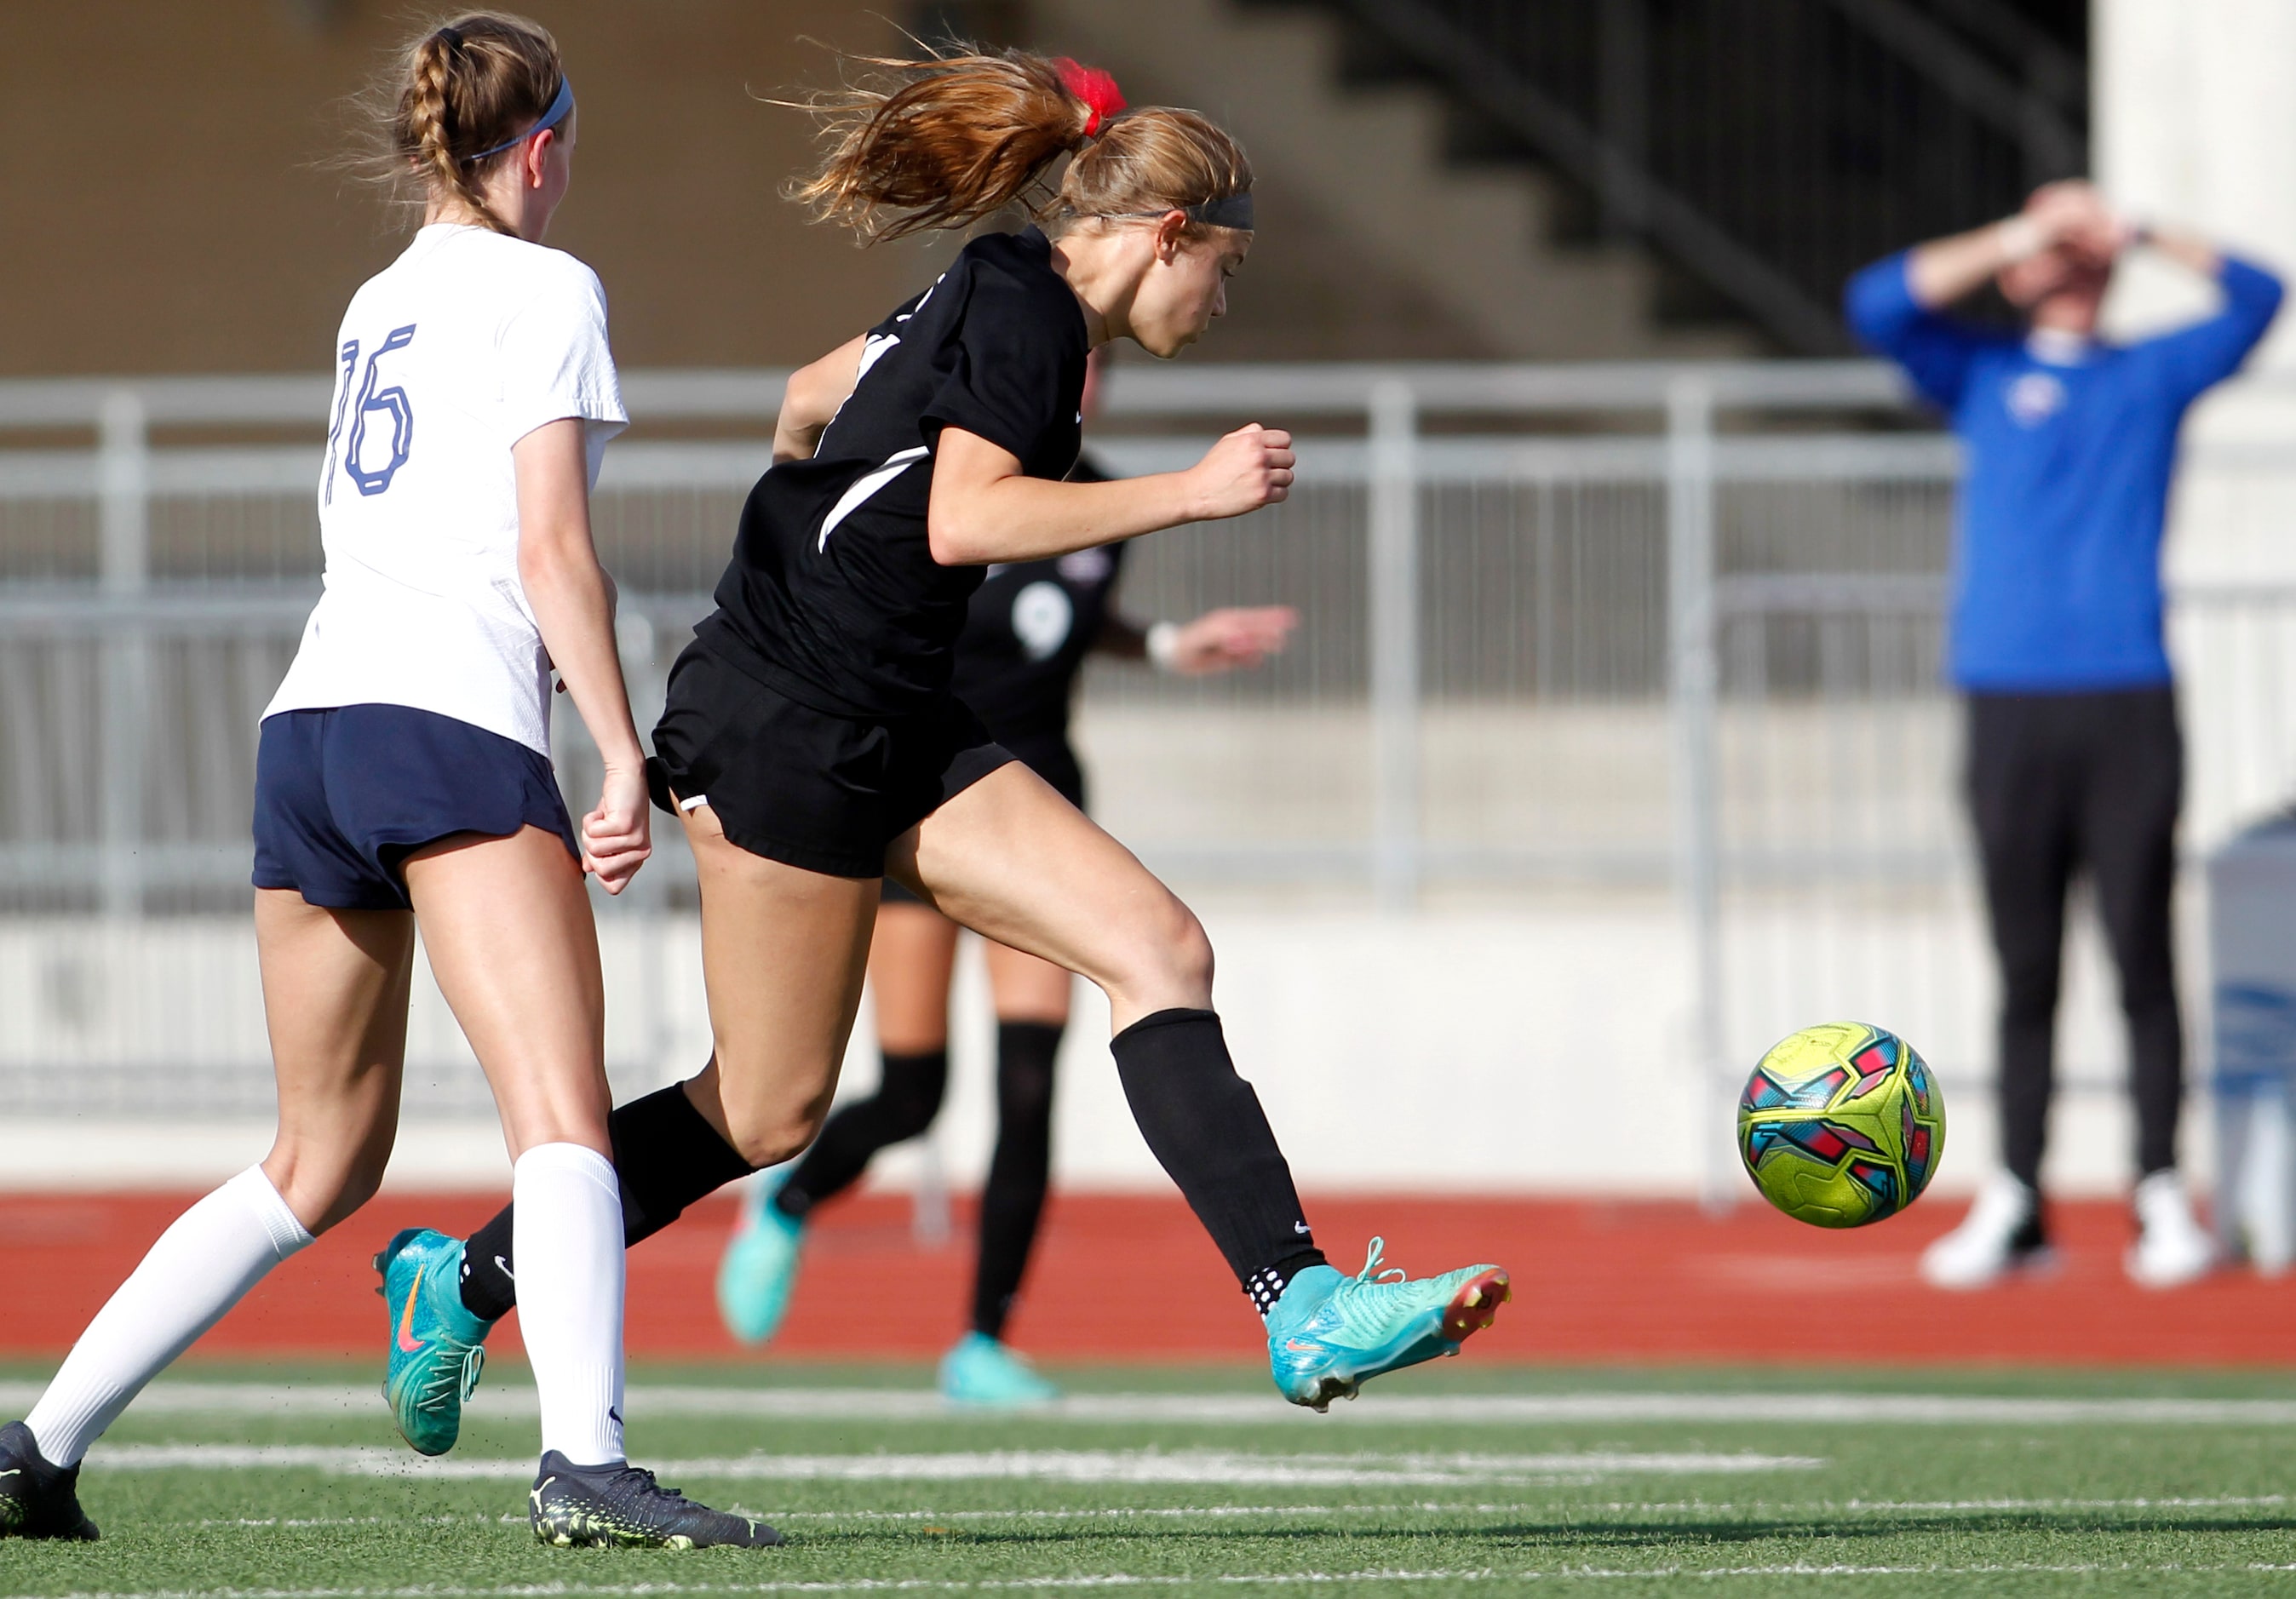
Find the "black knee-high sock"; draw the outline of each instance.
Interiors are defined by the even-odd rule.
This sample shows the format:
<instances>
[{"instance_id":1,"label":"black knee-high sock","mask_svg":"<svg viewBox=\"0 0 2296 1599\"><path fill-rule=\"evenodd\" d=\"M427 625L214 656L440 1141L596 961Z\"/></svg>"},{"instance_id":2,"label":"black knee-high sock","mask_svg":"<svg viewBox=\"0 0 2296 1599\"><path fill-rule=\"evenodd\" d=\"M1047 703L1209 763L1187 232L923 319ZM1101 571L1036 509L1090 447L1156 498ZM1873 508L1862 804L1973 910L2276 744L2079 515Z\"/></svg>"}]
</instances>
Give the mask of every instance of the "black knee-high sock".
<instances>
[{"instance_id":1,"label":"black knee-high sock","mask_svg":"<svg viewBox=\"0 0 2296 1599\"><path fill-rule=\"evenodd\" d=\"M1111 1044L1127 1098L1147 1144L1184 1194L1263 1316L1297 1271L1325 1262L1309 1231L1287 1165L1252 1087L1234 1070L1217 1014L1206 1010L1169 1009L1143 1018L1117 1035Z\"/></svg>"},{"instance_id":2,"label":"black knee-high sock","mask_svg":"<svg viewBox=\"0 0 2296 1599\"><path fill-rule=\"evenodd\" d=\"M830 1117L812 1146L774 1196L773 1205L791 1219L803 1220L814 1205L837 1193L858 1179L879 1150L923 1134L939 1112L947 1083L946 1049L912 1054L884 1054L880 1086L872 1097L843 1107Z\"/></svg>"},{"instance_id":3,"label":"black knee-high sock","mask_svg":"<svg viewBox=\"0 0 2296 1599\"><path fill-rule=\"evenodd\" d=\"M972 1313L973 1330L998 1340L1018 1293L1036 1237L1048 1185L1055 1059L1064 1029L1059 1024L1008 1021L999 1024L997 1073L998 1136L981 1201Z\"/></svg>"},{"instance_id":4,"label":"black knee-high sock","mask_svg":"<svg viewBox=\"0 0 2296 1599\"><path fill-rule=\"evenodd\" d=\"M753 1170L694 1107L678 1084L616 1108L610 1119L610 1133L622 1203L626 1248L669 1226L692 1202ZM492 1320L506 1313L515 1302L514 1258L512 1250L512 1207L506 1206L466 1241L460 1289L463 1302L473 1314Z\"/></svg>"}]
</instances>

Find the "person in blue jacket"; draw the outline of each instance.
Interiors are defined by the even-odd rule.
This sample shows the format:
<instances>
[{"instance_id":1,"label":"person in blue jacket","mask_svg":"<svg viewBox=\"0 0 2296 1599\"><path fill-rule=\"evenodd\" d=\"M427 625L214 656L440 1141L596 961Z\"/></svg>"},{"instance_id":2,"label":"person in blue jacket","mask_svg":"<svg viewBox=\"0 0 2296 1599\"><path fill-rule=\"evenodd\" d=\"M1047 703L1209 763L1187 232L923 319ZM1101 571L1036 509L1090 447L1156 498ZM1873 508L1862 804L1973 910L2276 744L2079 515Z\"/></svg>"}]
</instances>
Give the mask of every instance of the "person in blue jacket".
<instances>
[{"instance_id":1,"label":"person in blue jacket","mask_svg":"<svg viewBox=\"0 0 2296 1599\"><path fill-rule=\"evenodd\" d=\"M2184 1052L2172 963L2170 904L2184 755L2162 626L2161 541L2182 419L2195 399L2235 373L2274 321L2284 291L2274 275L2190 236L2124 223L2085 182L2045 185L2015 217L1916 247L1864 269L1848 285L1845 313L1860 340L1900 365L1919 392L1946 414L1966 451L1957 520L1949 663L1967 705L1967 787L2002 985L1998 1072L2004 1168L1984 1187L1964 1222L1924 1253L1923 1275L1939 1287L1972 1288L2051 1261L2039 1196L2067 891L2077 871L2089 877L2116 964L2130 1041L2137 1129L2136 1240L2125 1260L2129 1275L2152 1287L2185 1282L2210 1269L2213 1251L2175 1171ZM2214 315L2176 332L2121 345L2097 337L2098 311L2120 255L2146 247L2217 284L2222 304ZM2024 331L1983 327L1947 316L1947 308L1990 280L2026 318Z\"/></svg>"}]
</instances>

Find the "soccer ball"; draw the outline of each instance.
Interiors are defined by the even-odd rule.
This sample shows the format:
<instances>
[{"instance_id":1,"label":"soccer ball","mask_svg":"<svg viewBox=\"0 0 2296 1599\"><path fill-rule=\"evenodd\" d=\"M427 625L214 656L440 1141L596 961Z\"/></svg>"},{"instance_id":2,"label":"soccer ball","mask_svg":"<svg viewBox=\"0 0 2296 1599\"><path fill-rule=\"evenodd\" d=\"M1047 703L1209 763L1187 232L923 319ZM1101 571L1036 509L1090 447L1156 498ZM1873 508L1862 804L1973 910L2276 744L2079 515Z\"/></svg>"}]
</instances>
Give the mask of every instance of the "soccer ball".
<instances>
[{"instance_id":1,"label":"soccer ball","mask_svg":"<svg viewBox=\"0 0 2296 1599\"><path fill-rule=\"evenodd\" d=\"M1738 1152L1756 1187L1778 1210L1811 1225L1838 1228L1865 1226L1898 1213L1921 1194L1934 1172L1944 1144L1946 1119L1933 1077L1916 1052L1890 1032L1860 1023L1841 1022L1804 1028L1775 1046L1756 1067L1741 1098L1737 1120Z\"/></svg>"}]
</instances>

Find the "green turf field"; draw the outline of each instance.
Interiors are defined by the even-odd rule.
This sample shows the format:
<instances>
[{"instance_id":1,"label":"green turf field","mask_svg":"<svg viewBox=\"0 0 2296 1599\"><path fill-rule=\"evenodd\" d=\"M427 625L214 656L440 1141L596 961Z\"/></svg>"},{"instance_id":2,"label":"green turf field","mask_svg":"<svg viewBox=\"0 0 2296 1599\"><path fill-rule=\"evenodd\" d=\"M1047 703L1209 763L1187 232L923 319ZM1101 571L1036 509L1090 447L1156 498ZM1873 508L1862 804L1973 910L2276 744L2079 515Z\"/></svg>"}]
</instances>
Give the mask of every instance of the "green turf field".
<instances>
[{"instance_id":1,"label":"green turf field","mask_svg":"<svg viewBox=\"0 0 2296 1599\"><path fill-rule=\"evenodd\" d=\"M155 1389L91 1456L82 1496L105 1538L93 1547L0 1543L0 1595L328 1599L391 1595L1062 1593L1438 1595L1454 1593L1698 1591L2216 1594L2296 1590L2296 1380L2208 1375L1495 1373L1464 1361L1391 1379L1325 1420L1287 1409L1244 1373L1061 1372L1077 1398L1058 1414L996 1419L944 1414L918 1371L644 1370L634 1374L629 1407L632 1455L700 1497L766 1515L793 1539L778 1552L548 1552L533 1545L521 1513L533 1454L530 1387L513 1365L492 1372L461 1449L439 1464L406 1455L358 1371L201 1366ZM0 1408L20 1414L38 1373L0 1372Z\"/></svg>"}]
</instances>

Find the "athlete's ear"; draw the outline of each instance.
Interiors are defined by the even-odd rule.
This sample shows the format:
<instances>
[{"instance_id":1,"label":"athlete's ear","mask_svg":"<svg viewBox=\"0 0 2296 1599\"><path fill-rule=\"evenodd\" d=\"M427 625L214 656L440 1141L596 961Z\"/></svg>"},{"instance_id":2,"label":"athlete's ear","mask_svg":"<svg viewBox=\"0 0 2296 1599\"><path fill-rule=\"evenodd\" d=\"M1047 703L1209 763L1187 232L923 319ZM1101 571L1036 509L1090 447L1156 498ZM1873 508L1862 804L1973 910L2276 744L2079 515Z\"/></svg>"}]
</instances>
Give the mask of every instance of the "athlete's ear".
<instances>
[{"instance_id":1,"label":"athlete's ear","mask_svg":"<svg viewBox=\"0 0 2296 1599\"><path fill-rule=\"evenodd\" d=\"M545 180L545 165L549 151L558 137L557 129L550 128L535 134L518 147L515 159L516 167L522 186L533 190L543 189Z\"/></svg>"},{"instance_id":2,"label":"athlete's ear","mask_svg":"<svg viewBox=\"0 0 2296 1599\"><path fill-rule=\"evenodd\" d=\"M1155 228L1155 257L1160 264L1169 266L1176 260L1184 245L1189 219L1184 211L1175 209L1165 213L1158 219Z\"/></svg>"}]
</instances>

